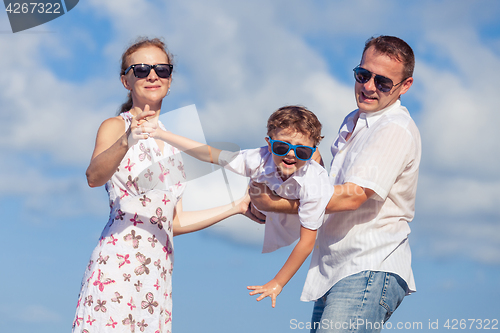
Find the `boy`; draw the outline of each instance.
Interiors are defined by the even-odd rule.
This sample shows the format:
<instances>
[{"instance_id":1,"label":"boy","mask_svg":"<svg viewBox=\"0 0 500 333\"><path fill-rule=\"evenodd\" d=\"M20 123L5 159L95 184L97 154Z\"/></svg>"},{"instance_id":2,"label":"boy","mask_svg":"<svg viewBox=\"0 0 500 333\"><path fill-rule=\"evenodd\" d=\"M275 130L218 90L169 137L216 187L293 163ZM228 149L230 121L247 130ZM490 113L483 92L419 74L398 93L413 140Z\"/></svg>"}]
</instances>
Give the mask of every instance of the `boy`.
<instances>
[{"instance_id":1,"label":"boy","mask_svg":"<svg viewBox=\"0 0 500 333\"><path fill-rule=\"evenodd\" d=\"M319 162L321 158L319 152L315 154L317 146L321 140L321 124L312 112L301 106L286 106L279 109L270 116L267 125L267 146L236 152L223 151L196 142L169 132L160 131L156 136L199 160L218 164L234 172L251 178L252 181L265 184L280 197L300 200L299 214L267 213L263 253L270 252L299 240L283 267L273 279L263 286L249 286L248 289L253 290L249 295L262 294L256 299L259 301L268 296L272 298L272 307L275 307L276 298L284 286L293 276L311 252L314 246L317 230L323 222L325 208L333 192L327 172L316 160L312 159L314 153Z\"/></svg>"}]
</instances>

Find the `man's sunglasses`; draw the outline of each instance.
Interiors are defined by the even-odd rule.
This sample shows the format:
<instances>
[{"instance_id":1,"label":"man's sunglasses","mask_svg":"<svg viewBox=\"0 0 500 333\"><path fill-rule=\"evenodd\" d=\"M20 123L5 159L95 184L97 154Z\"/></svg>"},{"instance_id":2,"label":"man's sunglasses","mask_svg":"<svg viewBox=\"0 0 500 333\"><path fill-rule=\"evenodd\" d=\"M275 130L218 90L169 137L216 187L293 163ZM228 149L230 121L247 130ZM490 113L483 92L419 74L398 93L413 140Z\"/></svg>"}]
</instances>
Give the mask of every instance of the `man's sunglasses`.
<instances>
[{"instance_id":1,"label":"man's sunglasses","mask_svg":"<svg viewBox=\"0 0 500 333\"><path fill-rule=\"evenodd\" d=\"M394 85L392 80L388 78L381 75L375 74L359 66L353 69L355 78L358 83L364 84L368 82L375 75L374 79L375 87L380 91L385 93L390 91L394 87L404 82L407 79L405 79L398 83Z\"/></svg>"},{"instance_id":2,"label":"man's sunglasses","mask_svg":"<svg viewBox=\"0 0 500 333\"><path fill-rule=\"evenodd\" d=\"M306 161L310 159L317 148L308 146L300 145L293 145L289 143L283 141L275 140L268 138L271 144L271 149L274 154L278 156L283 156L287 155L290 150L293 149L296 157L300 160Z\"/></svg>"},{"instance_id":3,"label":"man's sunglasses","mask_svg":"<svg viewBox=\"0 0 500 333\"><path fill-rule=\"evenodd\" d=\"M132 68L135 77L140 78L146 78L149 74L152 69L154 69L158 77L165 79L169 78L171 74L173 69L173 65L169 64L158 64L154 65L144 64L135 64L130 66L125 70L124 75L126 75Z\"/></svg>"}]
</instances>

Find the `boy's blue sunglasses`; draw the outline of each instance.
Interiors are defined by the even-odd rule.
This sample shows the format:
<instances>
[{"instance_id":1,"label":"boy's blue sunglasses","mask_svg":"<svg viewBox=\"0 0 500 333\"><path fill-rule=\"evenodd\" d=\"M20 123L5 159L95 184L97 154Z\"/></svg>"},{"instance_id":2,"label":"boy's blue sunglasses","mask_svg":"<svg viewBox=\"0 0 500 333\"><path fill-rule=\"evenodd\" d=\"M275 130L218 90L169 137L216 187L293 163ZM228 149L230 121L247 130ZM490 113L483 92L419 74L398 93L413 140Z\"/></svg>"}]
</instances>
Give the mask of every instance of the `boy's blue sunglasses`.
<instances>
[{"instance_id":1,"label":"boy's blue sunglasses","mask_svg":"<svg viewBox=\"0 0 500 333\"><path fill-rule=\"evenodd\" d=\"M308 146L300 145L293 145L287 142L272 139L268 138L271 144L271 149L273 153L278 156L283 156L287 155L290 150L293 149L296 157L300 160L306 161L310 159L317 148Z\"/></svg>"}]
</instances>

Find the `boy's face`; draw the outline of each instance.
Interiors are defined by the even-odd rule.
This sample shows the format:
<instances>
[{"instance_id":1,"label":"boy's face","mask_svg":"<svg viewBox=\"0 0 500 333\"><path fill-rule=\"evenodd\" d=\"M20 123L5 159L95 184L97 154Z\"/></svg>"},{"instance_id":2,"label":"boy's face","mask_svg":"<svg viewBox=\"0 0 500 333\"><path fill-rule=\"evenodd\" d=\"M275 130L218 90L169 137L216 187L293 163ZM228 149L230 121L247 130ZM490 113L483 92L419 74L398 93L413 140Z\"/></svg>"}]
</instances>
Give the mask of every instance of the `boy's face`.
<instances>
[{"instance_id":1,"label":"boy's face","mask_svg":"<svg viewBox=\"0 0 500 333\"><path fill-rule=\"evenodd\" d=\"M305 165L308 162L299 159L295 157L294 149L291 149L285 156L280 156L272 154L273 160L282 179L285 180L289 178L293 173ZM270 139L282 141L295 145L302 145L314 147L314 140L309 136L296 131L295 129L285 128L287 129L275 129ZM267 138L269 152L272 152L271 145Z\"/></svg>"}]
</instances>

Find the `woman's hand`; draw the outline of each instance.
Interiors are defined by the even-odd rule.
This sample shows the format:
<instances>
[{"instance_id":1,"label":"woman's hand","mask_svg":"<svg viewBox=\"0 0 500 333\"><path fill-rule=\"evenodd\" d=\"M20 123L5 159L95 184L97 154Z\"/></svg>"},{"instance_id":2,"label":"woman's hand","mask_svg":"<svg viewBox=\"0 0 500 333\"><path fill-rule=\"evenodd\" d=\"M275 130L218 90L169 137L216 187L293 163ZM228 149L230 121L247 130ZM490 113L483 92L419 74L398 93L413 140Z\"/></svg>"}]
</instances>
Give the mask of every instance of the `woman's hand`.
<instances>
[{"instance_id":1,"label":"woman's hand","mask_svg":"<svg viewBox=\"0 0 500 333\"><path fill-rule=\"evenodd\" d=\"M138 141L142 139L146 139L150 137L155 137L157 133L158 125L158 120L156 116L150 119L146 118L156 115L155 111L151 111L149 105L146 104L144 111L137 107L134 109L138 112L138 115L132 119L131 125L127 132L128 147L135 145Z\"/></svg>"},{"instance_id":2,"label":"woman's hand","mask_svg":"<svg viewBox=\"0 0 500 333\"><path fill-rule=\"evenodd\" d=\"M250 196L247 191L246 195L240 199L235 202L236 208L238 209L238 213L246 216L252 220L260 224L264 224L265 222L265 215L264 215L257 211L259 214L263 216L263 219L257 216L252 212L252 208L254 209L253 205L252 205L250 200Z\"/></svg>"},{"instance_id":3,"label":"woman's hand","mask_svg":"<svg viewBox=\"0 0 500 333\"><path fill-rule=\"evenodd\" d=\"M259 301L265 298L266 297L271 297L272 303L272 307L274 308L276 304L276 300L277 296L281 293L283 287L274 279L273 279L267 283L263 286L248 286L247 289L252 290L254 290L248 294L252 296L258 294L262 294L255 300Z\"/></svg>"}]
</instances>

